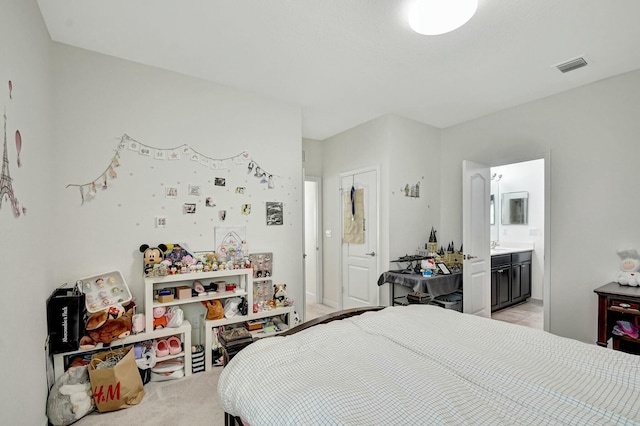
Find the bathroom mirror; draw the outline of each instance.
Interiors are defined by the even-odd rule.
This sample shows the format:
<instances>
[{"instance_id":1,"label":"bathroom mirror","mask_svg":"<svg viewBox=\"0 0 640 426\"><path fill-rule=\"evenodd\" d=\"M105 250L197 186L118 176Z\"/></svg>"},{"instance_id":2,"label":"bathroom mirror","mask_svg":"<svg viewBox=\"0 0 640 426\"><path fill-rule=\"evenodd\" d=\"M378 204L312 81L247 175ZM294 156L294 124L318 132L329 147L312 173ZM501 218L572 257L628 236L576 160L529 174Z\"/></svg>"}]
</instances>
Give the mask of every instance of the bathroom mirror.
<instances>
[{"instance_id":1,"label":"bathroom mirror","mask_svg":"<svg viewBox=\"0 0 640 426\"><path fill-rule=\"evenodd\" d=\"M495 198L494 194L491 194L490 199L490 215L489 213L490 219L490 225L494 225L495 223Z\"/></svg>"},{"instance_id":2,"label":"bathroom mirror","mask_svg":"<svg viewBox=\"0 0 640 426\"><path fill-rule=\"evenodd\" d=\"M501 205L501 223L505 225L522 224L528 224L528 192L524 191L522 192L511 192L502 194Z\"/></svg>"}]
</instances>

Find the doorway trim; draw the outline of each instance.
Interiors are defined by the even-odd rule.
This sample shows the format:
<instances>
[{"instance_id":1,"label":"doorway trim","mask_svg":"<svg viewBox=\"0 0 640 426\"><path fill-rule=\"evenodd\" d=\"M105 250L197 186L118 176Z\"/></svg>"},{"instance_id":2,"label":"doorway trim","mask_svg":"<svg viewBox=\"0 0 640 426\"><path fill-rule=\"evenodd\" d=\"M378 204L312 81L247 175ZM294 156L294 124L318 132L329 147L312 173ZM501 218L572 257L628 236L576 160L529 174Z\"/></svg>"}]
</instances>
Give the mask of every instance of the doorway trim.
<instances>
[{"instance_id":1,"label":"doorway trim","mask_svg":"<svg viewBox=\"0 0 640 426\"><path fill-rule=\"evenodd\" d=\"M545 204L544 209L544 255L543 259L544 263L543 272L543 329L549 332L550 316L550 294L551 280L550 267L551 251L550 246L551 224L551 151L546 151L536 155L508 157L493 161L489 163L490 167L495 167L540 159L544 160L544 200Z\"/></svg>"}]
</instances>

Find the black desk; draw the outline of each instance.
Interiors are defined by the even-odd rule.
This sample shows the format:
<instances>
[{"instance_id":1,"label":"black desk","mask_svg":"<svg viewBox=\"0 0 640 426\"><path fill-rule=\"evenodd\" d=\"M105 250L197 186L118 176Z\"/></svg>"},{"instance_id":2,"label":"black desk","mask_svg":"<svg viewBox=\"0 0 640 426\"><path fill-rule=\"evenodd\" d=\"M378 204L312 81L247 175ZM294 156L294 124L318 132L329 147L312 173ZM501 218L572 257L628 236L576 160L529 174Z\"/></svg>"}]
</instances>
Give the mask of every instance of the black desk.
<instances>
[{"instance_id":1,"label":"black desk","mask_svg":"<svg viewBox=\"0 0 640 426\"><path fill-rule=\"evenodd\" d=\"M409 274L388 271L383 273L378 280L379 287L385 283L390 283L390 291L392 306L395 301L395 285L399 285L410 288L414 291L418 291L430 294L432 298L442 295L449 294L462 289L462 272L456 272L446 275L442 274L429 277L424 277L420 274L413 273Z\"/></svg>"}]
</instances>

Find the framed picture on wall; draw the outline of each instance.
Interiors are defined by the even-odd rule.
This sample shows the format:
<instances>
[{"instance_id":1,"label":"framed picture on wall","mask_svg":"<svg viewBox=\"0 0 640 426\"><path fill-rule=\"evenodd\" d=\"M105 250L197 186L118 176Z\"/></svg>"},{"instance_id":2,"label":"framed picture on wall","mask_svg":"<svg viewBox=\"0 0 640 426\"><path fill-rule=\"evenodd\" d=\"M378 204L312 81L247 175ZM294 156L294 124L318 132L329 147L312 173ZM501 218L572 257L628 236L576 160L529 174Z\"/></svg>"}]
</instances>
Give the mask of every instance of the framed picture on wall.
<instances>
[{"instance_id":1,"label":"framed picture on wall","mask_svg":"<svg viewBox=\"0 0 640 426\"><path fill-rule=\"evenodd\" d=\"M267 226L276 225L283 225L283 202L266 202L266 222Z\"/></svg>"},{"instance_id":2,"label":"framed picture on wall","mask_svg":"<svg viewBox=\"0 0 640 426\"><path fill-rule=\"evenodd\" d=\"M450 271L444 263L437 263L437 266L440 272L441 273L447 275L452 273Z\"/></svg>"}]
</instances>

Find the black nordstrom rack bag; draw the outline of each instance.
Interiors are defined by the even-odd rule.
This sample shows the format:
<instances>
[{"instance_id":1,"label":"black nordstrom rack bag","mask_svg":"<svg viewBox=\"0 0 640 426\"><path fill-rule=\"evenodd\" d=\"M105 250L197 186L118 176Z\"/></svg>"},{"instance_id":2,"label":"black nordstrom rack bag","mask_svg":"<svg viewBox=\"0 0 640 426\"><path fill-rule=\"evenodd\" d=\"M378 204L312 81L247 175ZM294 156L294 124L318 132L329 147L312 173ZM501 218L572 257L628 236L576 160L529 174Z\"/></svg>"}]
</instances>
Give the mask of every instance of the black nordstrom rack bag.
<instances>
[{"instance_id":1,"label":"black nordstrom rack bag","mask_svg":"<svg viewBox=\"0 0 640 426\"><path fill-rule=\"evenodd\" d=\"M72 288L67 288L61 287L56 289L47 300L47 320L50 350L52 354L78 350L80 340L85 332L85 295L75 286Z\"/></svg>"}]
</instances>

